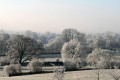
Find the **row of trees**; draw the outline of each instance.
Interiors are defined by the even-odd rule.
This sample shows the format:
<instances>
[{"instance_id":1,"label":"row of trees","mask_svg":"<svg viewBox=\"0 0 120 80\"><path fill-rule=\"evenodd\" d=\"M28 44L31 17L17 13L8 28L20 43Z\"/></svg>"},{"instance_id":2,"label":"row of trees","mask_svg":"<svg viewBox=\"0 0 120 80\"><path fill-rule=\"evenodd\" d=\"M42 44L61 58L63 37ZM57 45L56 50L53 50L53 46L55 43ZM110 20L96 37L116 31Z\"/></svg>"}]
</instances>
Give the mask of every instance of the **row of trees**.
<instances>
[{"instance_id":1,"label":"row of trees","mask_svg":"<svg viewBox=\"0 0 120 80\"><path fill-rule=\"evenodd\" d=\"M7 33L3 31L0 31L0 54L6 54L9 59L17 61L21 64L28 60L32 60L30 59L34 56L33 55L41 53L61 53L64 62L71 62L72 59L74 64L76 62L77 64L75 65L81 64L79 63L83 61L89 54L89 57L95 53L98 53L95 51L100 51L99 49L103 50L100 52L103 53L110 53L111 50L113 54L118 53L119 55L120 49L120 34L118 33L111 32L107 32L100 34L87 34L81 33L75 29L65 29L61 34L49 33L51 32L44 33L40 33L29 31L14 33Z\"/></svg>"}]
</instances>

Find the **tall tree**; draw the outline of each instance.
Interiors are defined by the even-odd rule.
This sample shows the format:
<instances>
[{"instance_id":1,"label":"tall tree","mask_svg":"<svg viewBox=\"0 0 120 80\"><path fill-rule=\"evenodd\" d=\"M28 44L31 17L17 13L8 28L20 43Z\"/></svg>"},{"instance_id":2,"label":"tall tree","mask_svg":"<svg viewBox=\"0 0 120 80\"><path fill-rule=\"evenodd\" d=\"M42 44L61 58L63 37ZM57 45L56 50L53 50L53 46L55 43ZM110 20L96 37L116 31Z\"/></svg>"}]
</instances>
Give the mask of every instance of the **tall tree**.
<instances>
[{"instance_id":1,"label":"tall tree","mask_svg":"<svg viewBox=\"0 0 120 80\"><path fill-rule=\"evenodd\" d=\"M112 50L116 51L120 50L120 34L112 32L107 32L105 33L104 33L106 41L106 48Z\"/></svg>"},{"instance_id":2,"label":"tall tree","mask_svg":"<svg viewBox=\"0 0 120 80\"><path fill-rule=\"evenodd\" d=\"M36 40L29 37L26 37L22 35L16 35L8 41L8 46L9 50L7 54L11 59L15 59L16 60L21 64L28 60L31 60L33 55L34 55L43 49L43 44L40 42L36 41Z\"/></svg>"},{"instance_id":3,"label":"tall tree","mask_svg":"<svg viewBox=\"0 0 120 80\"><path fill-rule=\"evenodd\" d=\"M62 39L66 42L68 42L73 39L78 39L78 40L83 42L84 40L85 42L85 34L79 32L75 29L67 29L63 30L61 37L62 37Z\"/></svg>"},{"instance_id":4,"label":"tall tree","mask_svg":"<svg viewBox=\"0 0 120 80\"><path fill-rule=\"evenodd\" d=\"M77 39L74 39L70 41L65 43L64 44L61 51L63 61L67 69L68 67L68 71L70 69L75 69L79 67L79 63L83 61L83 60L86 56L87 52L87 48L86 47L83 43L78 41ZM72 66L73 65L73 67L69 67Z\"/></svg>"},{"instance_id":5,"label":"tall tree","mask_svg":"<svg viewBox=\"0 0 120 80\"><path fill-rule=\"evenodd\" d=\"M94 34L96 35L92 35L92 37L88 38L87 41L88 44L90 49L91 49L91 51L95 49L95 48L99 48L104 49L106 48L106 42L102 35L103 34Z\"/></svg>"},{"instance_id":6,"label":"tall tree","mask_svg":"<svg viewBox=\"0 0 120 80\"><path fill-rule=\"evenodd\" d=\"M4 32L0 32L0 54L5 54L7 52L6 43L8 39L9 41L10 35Z\"/></svg>"},{"instance_id":7,"label":"tall tree","mask_svg":"<svg viewBox=\"0 0 120 80\"><path fill-rule=\"evenodd\" d=\"M49 40L47 44L45 44L45 49L46 53L60 53L63 43L64 44L63 40L59 37L56 37L56 38Z\"/></svg>"}]
</instances>

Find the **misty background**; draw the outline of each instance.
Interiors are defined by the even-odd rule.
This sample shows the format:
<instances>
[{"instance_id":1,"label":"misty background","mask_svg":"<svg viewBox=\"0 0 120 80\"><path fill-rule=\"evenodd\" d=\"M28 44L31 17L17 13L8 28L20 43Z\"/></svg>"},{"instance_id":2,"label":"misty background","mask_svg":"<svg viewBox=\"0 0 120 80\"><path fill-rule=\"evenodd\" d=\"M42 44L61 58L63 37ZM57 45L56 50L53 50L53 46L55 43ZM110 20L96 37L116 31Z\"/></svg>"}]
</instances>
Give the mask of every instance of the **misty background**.
<instances>
[{"instance_id":1,"label":"misty background","mask_svg":"<svg viewBox=\"0 0 120 80\"><path fill-rule=\"evenodd\" d=\"M108 31L119 32L120 28L119 26L120 26L119 22L120 20L120 1L118 0L0 0L0 29L11 31L21 31L30 30L36 32L44 32L48 31L57 33L61 33L64 29L69 28L74 28L80 31L80 32L89 33L99 33Z\"/></svg>"}]
</instances>

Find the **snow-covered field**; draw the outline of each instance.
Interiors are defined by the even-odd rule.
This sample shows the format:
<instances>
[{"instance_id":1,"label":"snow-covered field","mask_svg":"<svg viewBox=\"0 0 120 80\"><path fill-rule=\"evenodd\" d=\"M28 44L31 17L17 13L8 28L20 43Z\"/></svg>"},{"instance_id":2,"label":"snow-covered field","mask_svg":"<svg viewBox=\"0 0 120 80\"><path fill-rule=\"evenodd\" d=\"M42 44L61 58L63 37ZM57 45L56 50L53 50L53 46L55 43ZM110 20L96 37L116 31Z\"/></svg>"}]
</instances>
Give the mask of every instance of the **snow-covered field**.
<instances>
[{"instance_id":1,"label":"snow-covered field","mask_svg":"<svg viewBox=\"0 0 120 80\"><path fill-rule=\"evenodd\" d=\"M65 72L65 75L64 80L97 80L97 75L96 74L98 70L83 70L81 71L75 71ZM52 78L53 74L51 73L47 73L43 74L38 74L21 76L7 77L0 77L0 80L55 80ZM111 75L110 77L110 73L113 73L111 74L115 73L116 75L120 75L120 70L115 70L117 71L113 70L100 70L100 80L113 80L112 77ZM0 73L1 75L1 70Z\"/></svg>"}]
</instances>

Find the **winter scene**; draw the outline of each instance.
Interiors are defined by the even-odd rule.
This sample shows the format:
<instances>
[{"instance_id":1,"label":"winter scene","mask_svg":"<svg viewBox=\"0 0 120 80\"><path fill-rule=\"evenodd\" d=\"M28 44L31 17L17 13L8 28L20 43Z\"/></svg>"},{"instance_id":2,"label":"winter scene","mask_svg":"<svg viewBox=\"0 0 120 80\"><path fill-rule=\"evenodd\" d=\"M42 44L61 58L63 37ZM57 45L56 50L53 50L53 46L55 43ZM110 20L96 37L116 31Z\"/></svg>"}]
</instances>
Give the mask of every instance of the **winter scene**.
<instances>
[{"instance_id":1,"label":"winter scene","mask_svg":"<svg viewBox=\"0 0 120 80\"><path fill-rule=\"evenodd\" d=\"M120 80L120 0L0 0L0 80Z\"/></svg>"}]
</instances>

